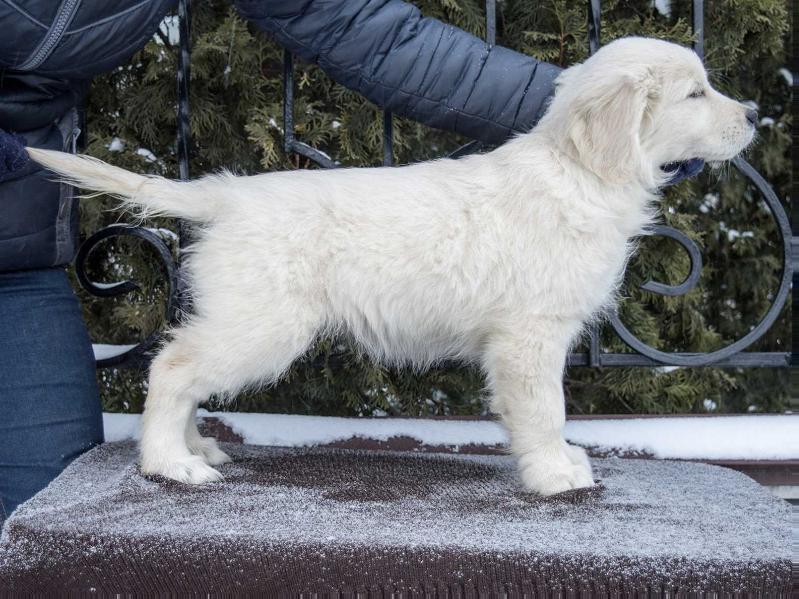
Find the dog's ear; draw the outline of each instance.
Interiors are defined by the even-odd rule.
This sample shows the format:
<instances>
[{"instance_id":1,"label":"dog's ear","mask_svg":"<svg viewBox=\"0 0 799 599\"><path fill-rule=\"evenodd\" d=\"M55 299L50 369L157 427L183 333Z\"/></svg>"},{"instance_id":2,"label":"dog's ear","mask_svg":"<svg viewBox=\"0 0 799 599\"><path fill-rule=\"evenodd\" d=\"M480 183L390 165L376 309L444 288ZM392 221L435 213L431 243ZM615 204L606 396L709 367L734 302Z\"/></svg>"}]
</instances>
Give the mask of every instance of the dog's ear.
<instances>
[{"instance_id":1,"label":"dog's ear","mask_svg":"<svg viewBox=\"0 0 799 599\"><path fill-rule=\"evenodd\" d=\"M611 183L620 184L632 182L644 167L641 149L640 134L647 110L658 93L659 86L655 74L649 69L633 72L620 69L611 73L582 68L574 73L565 72L566 78L562 83L571 96L567 106L565 137L563 141L571 151L572 155L601 178Z\"/></svg>"}]
</instances>

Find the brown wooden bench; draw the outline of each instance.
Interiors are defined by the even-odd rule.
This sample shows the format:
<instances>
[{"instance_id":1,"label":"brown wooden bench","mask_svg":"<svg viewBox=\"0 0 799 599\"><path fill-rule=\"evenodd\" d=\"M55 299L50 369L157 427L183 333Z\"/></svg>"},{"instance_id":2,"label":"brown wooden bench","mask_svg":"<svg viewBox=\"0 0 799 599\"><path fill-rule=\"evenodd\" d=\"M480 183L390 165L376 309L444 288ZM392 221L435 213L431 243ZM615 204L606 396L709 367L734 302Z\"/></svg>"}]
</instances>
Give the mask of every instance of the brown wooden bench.
<instances>
[{"instance_id":1,"label":"brown wooden bench","mask_svg":"<svg viewBox=\"0 0 799 599\"><path fill-rule=\"evenodd\" d=\"M544 498L521 491L510 456L436 453L333 447L281 448L225 443L235 462L221 467L226 481L199 488L139 475L134 443L127 441L102 445L77 460L56 481L13 514L5 526L0 547L0 596L49 595L220 595L372 597L513 597L639 594L689 596L760 594L777 597L789 595L791 571L789 506L740 472L699 463L641 459L595 458L596 487ZM234 441L232 430L213 420L206 427Z\"/></svg>"}]
</instances>

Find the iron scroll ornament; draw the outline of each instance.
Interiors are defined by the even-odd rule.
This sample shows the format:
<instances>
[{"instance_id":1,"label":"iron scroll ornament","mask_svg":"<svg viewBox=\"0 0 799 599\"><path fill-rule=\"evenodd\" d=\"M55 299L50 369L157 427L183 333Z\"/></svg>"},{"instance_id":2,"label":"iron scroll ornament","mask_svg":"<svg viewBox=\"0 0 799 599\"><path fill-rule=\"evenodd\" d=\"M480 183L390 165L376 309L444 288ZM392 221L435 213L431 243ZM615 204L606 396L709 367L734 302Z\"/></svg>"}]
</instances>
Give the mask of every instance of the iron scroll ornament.
<instances>
[{"instance_id":1,"label":"iron scroll ornament","mask_svg":"<svg viewBox=\"0 0 799 599\"><path fill-rule=\"evenodd\" d=\"M88 292L97 297L115 297L140 289L138 284L130 280L107 284L94 283L87 275L86 268L89 256L103 243L111 238L127 236L142 239L155 249L165 271L168 286L165 316L167 322L173 322L178 311L178 269L171 250L158 234L144 227L116 224L104 228L90 236L80 247L75 260L75 270L80 285ZM161 333L154 331L142 341L125 351L107 358L98 359L96 364L98 368L118 366L123 364L136 362L160 339Z\"/></svg>"},{"instance_id":2,"label":"iron scroll ornament","mask_svg":"<svg viewBox=\"0 0 799 599\"><path fill-rule=\"evenodd\" d=\"M731 162L759 191L777 224L783 248L783 270L777 294L762 320L742 338L725 347L709 353L681 354L661 351L646 344L635 336L620 320L617 309L610 313L610 321L615 332L626 344L637 352L653 360L671 365L687 367L705 366L728 358L744 350L760 338L776 321L790 292L792 272L790 239L792 235L788 217L775 192L757 171L741 157L737 157ZM671 296L682 295L694 288L698 281L701 268L701 256L695 243L682 233L670 227L658 226L653 228L653 234L667 236L681 244L688 252L691 263L689 275L683 283L675 286L649 281L641 286L645 290L658 294Z\"/></svg>"}]
</instances>

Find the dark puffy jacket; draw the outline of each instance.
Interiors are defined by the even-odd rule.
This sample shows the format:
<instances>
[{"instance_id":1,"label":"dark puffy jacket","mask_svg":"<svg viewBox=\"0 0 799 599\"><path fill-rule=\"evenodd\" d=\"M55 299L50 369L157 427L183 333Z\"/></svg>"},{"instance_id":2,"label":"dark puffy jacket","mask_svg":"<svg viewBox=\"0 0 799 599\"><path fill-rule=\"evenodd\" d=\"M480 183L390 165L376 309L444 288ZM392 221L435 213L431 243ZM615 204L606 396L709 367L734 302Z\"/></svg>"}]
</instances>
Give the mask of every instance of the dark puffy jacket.
<instances>
[{"instance_id":1,"label":"dark puffy jacket","mask_svg":"<svg viewBox=\"0 0 799 599\"><path fill-rule=\"evenodd\" d=\"M423 16L416 7L400 0L234 0L239 13L273 36L279 43L307 61L316 63L337 82L360 93L379 106L433 127L461 133L472 138L491 143L500 143L515 133L529 131L542 116L560 68L500 46L491 47L482 40L455 27Z\"/></svg>"},{"instance_id":2,"label":"dark puffy jacket","mask_svg":"<svg viewBox=\"0 0 799 599\"><path fill-rule=\"evenodd\" d=\"M423 18L416 7L397 0L239 0L235 3L242 16L251 20L300 57L317 63L339 83L359 92L378 105L437 128L456 131L484 142L499 143L514 133L529 130L541 116L559 68L501 47L489 48L481 39L433 19ZM74 111L89 78L124 62L130 54L145 44L174 0L62 0L56 3L43 0L0 0L0 27L13 34L0 37L0 127L25 135L28 145L69 150L75 137ZM49 181L47 175L30 164L13 179L0 184L0 271L61 265L71 260L75 249L78 211L70 189Z\"/></svg>"},{"instance_id":3,"label":"dark puffy jacket","mask_svg":"<svg viewBox=\"0 0 799 599\"><path fill-rule=\"evenodd\" d=\"M28 145L51 149L72 150L78 132L76 111L90 78L123 63L152 36L158 24L175 0L63 0L59 2L46 0L0 0L0 27L4 33L0 38L0 127L23 135ZM77 239L78 213L77 204L70 187L52 182L50 175L29 162L24 169L13 174L13 178L0 183L0 271L46 267L64 264L72 260Z\"/></svg>"}]
</instances>

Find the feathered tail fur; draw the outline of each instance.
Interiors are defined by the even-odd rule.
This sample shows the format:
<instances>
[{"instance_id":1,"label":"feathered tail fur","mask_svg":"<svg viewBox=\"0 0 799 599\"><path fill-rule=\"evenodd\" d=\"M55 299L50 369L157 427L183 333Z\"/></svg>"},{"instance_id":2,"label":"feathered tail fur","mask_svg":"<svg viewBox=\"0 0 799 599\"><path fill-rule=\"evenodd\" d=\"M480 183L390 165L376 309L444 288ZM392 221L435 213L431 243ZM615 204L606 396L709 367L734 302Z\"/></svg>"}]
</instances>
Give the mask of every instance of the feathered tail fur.
<instances>
[{"instance_id":1,"label":"feathered tail fur","mask_svg":"<svg viewBox=\"0 0 799 599\"><path fill-rule=\"evenodd\" d=\"M59 175L64 182L72 184L79 188L109 194L119 198L128 206L143 215L167 215L202 222L207 222L213 220L218 211L219 201L211 192L213 186L207 185L209 177L204 180L203 193L199 193L195 182L174 181L159 176L138 174L113 166L93 157L33 148L26 148L31 159Z\"/></svg>"}]
</instances>

